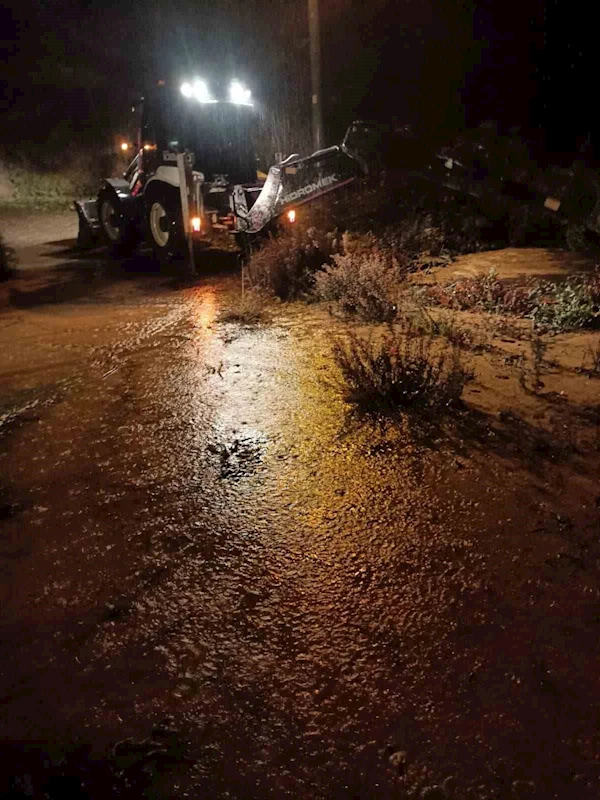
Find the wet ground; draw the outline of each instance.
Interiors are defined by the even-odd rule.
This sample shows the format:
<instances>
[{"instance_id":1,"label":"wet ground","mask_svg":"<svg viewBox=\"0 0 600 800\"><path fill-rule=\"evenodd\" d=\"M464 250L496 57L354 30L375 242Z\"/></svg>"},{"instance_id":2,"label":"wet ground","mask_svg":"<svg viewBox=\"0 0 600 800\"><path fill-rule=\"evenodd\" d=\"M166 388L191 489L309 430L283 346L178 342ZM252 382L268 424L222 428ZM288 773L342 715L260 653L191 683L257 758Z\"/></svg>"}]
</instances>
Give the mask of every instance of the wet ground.
<instances>
[{"instance_id":1,"label":"wet ground","mask_svg":"<svg viewBox=\"0 0 600 800\"><path fill-rule=\"evenodd\" d=\"M600 626L598 453L554 447L531 425L479 412L476 426L420 432L364 424L350 417L333 379L330 344L338 328L323 311L302 307L275 307L271 324L252 328L217 321L239 283L226 259L207 255L195 282L157 272L144 257L118 265L97 254L78 261L65 245L53 245L51 269L25 271L1 288L0 335L0 570L1 793L11 786L23 796L81 797L218 798L597 798L600 794Z\"/></svg>"}]
</instances>

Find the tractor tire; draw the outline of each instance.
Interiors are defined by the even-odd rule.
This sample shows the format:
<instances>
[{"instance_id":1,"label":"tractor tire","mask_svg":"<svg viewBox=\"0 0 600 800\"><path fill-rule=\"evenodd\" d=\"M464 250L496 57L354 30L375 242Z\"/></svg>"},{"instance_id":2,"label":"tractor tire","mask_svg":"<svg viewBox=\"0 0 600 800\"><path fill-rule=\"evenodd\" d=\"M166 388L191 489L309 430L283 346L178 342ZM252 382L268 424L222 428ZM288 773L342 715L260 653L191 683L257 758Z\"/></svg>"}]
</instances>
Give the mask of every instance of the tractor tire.
<instances>
[{"instance_id":1,"label":"tractor tire","mask_svg":"<svg viewBox=\"0 0 600 800\"><path fill-rule=\"evenodd\" d=\"M147 238L153 250L156 259L162 264L168 264L186 257L186 243L183 225L180 199L178 190L167 187L161 187L148 192L144 199Z\"/></svg>"},{"instance_id":2,"label":"tractor tire","mask_svg":"<svg viewBox=\"0 0 600 800\"><path fill-rule=\"evenodd\" d=\"M112 254L117 257L129 256L139 244L139 235L133 224L121 213L113 193L109 191L101 191L97 199L98 214L100 221L101 235L104 242L109 248Z\"/></svg>"}]
</instances>

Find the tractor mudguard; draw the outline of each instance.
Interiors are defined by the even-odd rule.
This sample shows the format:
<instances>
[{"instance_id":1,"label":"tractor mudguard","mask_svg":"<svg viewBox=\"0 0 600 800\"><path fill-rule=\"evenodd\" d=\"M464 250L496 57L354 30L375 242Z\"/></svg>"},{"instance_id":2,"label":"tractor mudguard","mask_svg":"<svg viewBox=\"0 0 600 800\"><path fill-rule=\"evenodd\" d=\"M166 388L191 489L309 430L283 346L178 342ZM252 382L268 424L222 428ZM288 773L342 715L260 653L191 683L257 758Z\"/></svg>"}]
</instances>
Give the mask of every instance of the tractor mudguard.
<instances>
[{"instance_id":1,"label":"tractor mudguard","mask_svg":"<svg viewBox=\"0 0 600 800\"><path fill-rule=\"evenodd\" d=\"M79 225L78 229L77 244L79 248L86 249L93 248L99 243L100 235L100 223L98 215L97 202L95 198L78 201L74 201L74 206L78 216Z\"/></svg>"}]
</instances>

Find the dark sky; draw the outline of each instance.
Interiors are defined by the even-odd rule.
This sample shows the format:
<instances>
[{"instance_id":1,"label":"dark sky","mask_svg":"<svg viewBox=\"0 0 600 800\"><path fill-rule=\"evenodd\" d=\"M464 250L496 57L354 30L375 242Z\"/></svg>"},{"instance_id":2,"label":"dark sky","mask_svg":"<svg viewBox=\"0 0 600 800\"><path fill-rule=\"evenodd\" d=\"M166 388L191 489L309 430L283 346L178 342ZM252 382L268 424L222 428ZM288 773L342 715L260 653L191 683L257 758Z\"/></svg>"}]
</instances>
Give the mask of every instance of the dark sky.
<instances>
[{"instance_id":1,"label":"dark sky","mask_svg":"<svg viewBox=\"0 0 600 800\"><path fill-rule=\"evenodd\" d=\"M496 118L504 125L545 125L555 130L584 133L595 125L591 103L581 105L576 98L590 83L593 48L588 28L561 0L524 0L518 3L488 0L321 0L325 112L329 137L335 137L352 118L360 115L411 120L426 129L446 129ZM6 144L23 135L25 128L32 137L69 124L77 136L93 136L98 126L120 124L119 118L130 105L130 97L158 77L178 78L194 72L212 78L234 75L250 83L259 99L270 108L294 109L294 115L308 112L308 37L305 0L148 0L6 0L0 12L0 42L3 64L0 81L4 122L0 136Z\"/></svg>"}]
</instances>

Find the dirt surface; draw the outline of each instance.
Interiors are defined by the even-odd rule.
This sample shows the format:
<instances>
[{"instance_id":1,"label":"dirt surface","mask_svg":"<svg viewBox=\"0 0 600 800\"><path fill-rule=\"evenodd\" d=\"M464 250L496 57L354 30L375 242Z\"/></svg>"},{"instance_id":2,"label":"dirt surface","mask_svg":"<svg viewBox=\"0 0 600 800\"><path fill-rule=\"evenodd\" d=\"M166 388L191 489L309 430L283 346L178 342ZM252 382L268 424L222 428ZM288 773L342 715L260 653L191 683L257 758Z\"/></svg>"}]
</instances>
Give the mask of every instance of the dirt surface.
<instances>
[{"instance_id":1,"label":"dirt surface","mask_svg":"<svg viewBox=\"0 0 600 800\"><path fill-rule=\"evenodd\" d=\"M19 250L21 258L21 269L27 269L34 266L28 258L29 252L27 248L54 244L63 240L70 245L77 234L77 216L74 210L51 213L45 213L33 214L27 209L10 211L5 209L0 211L0 231L8 244Z\"/></svg>"},{"instance_id":2,"label":"dirt surface","mask_svg":"<svg viewBox=\"0 0 600 800\"><path fill-rule=\"evenodd\" d=\"M492 269L501 280L522 282L527 279L561 279L577 273L592 271L596 264L595 260L579 254L551 248L508 248L500 250L462 255L448 266L434 268L426 274L416 274L415 279L419 282L451 282L461 278L487 275Z\"/></svg>"},{"instance_id":3,"label":"dirt surface","mask_svg":"<svg viewBox=\"0 0 600 800\"><path fill-rule=\"evenodd\" d=\"M97 254L78 261L66 248L50 270L27 270L2 288L0 368L0 566L2 573L0 672L2 767L0 793L11 786L25 796L79 797L344 798L597 798L600 794L600 559L599 428L593 409L600 381L567 364L546 365L537 392L523 390L511 356L527 350L527 342L499 333L490 348L468 353L478 378L466 394L469 411L419 427L366 425L350 416L334 380L330 343L344 328L317 307L274 306L272 323L252 329L218 322L218 311L229 303L239 281L215 255L202 260L203 276L191 284L157 272L142 257L119 265ZM553 343L572 353L567 336Z\"/></svg>"},{"instance_id":4,"label":"dirt surface","mask_svg":"<svg viewBox=\"0 0 600 800\"><path fill-rule=\"evenodd\" d=\"M77 234L77 217L75 211L33 214L27 209L9 211L0 209L0 231L5 243L17 252L20 272L33 270L52 269L63 260L63 254L69 254Z\"/></svg>"}]
</instances>

